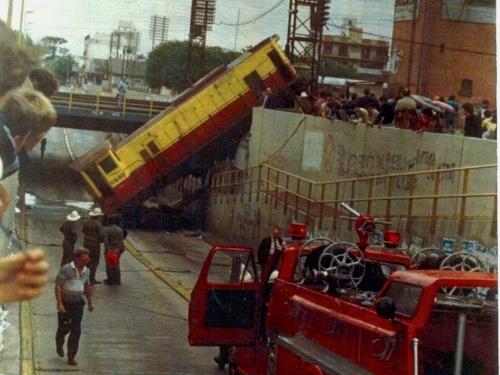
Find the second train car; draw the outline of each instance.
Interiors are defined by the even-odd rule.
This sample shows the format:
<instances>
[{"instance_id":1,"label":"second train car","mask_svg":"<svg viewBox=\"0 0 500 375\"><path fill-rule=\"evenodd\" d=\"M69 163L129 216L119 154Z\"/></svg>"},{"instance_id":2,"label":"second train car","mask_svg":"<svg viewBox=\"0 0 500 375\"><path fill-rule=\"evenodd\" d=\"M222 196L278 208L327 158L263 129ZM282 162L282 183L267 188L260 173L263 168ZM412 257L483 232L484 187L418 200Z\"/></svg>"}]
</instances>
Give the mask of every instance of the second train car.
<instances>
[{"instance_id":1,"label":"second train car","mask_svg":"<svg viewBox=\"0 0 500 375\"><path fill-rule=\"evenodd\" d=\"M210 73L176 98L171 106L113 147L108 143L98 146L71 164L71 168L81 174L86 183L87 189L102 209L107 213L134 207L140 204L158 189L196 170L198 162L206 165L221 155L221 149L227 149L228 142L235 145L250 128L252 108L258 105L263 92L269 87L275 92L283 90L290 86L297 78L296 72L278 44L278 36L273 36L264 40L227 66L221 66Z\"/></svg>"}]
</instances>

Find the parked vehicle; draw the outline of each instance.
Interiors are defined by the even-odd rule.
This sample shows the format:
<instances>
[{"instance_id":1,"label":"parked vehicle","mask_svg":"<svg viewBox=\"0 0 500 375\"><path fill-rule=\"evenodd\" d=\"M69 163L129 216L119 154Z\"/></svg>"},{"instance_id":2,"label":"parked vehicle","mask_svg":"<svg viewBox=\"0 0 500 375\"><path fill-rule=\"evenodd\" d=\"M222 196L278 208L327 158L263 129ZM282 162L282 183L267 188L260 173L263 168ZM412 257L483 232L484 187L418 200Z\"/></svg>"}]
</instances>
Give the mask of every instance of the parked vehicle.
<instances>
[{"instance_id":1,"label":"parked vehicle","mask_svg":"<svg viewBox=\"0 0 500 375\"><path fill-rule=\"evenodd\" d=\"M332 374L401 374L406 375L493 374L498 372L498 330L497 275L484 272L480 261L469 254L458 253L446 256L433 264L439 269L419 269L421 261L395 251L394 242L388 242L389 247L375 249L369 246L367 239L377 223L370 215L361 215L348 206L343 205L356 215L356 230L359 236L359 243L335 242L325 238L307 239L305 225L292 224L282 250L274 253L260 275L256 266L253 249L244 247L216 246L210 251L192 293L189 309L189 343L202 346L232 345L232 352L229 367L229 374L313 375ZM418 258L426 257L423 251Z\"/></svg>"}]
</instances>

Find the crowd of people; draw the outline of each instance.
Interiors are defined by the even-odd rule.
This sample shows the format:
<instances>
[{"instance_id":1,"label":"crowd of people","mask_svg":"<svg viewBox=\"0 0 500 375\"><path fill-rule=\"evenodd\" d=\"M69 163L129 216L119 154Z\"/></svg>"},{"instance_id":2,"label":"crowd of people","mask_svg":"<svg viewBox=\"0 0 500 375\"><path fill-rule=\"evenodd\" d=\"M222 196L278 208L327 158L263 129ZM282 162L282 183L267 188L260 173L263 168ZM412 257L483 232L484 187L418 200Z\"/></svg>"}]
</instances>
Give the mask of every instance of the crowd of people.
<instances>
[{"instance_id":1,"label":"crowd of people","mask_svg":"<svg viewBox=\"0 0 500 375\"><path fill-rule=\"evenodd\" d=\"M283 108L295 110L302 113L355 124L361 123L371 126L391 126L420 133L427 132L455 134L457 130L466 136L487 139L496 139L496 111L490 108L488 99L483 100L481 107L477 109L469 102L459 104L453 94L446 98L442 96L436 97L432 100L411 93L409 89L404 89L399 96L392 98L382 95L378 97L367 87L361 97L355 91L346 95L342 93L335 95L326 91L321 91L316 95L312 95L305 90L297 91L293 94L285 93L272 93L268 88L263 94L262 107L272 109ZM464 121L459 121L460 114L463 114Z\"/></svg>"}]
</instances>

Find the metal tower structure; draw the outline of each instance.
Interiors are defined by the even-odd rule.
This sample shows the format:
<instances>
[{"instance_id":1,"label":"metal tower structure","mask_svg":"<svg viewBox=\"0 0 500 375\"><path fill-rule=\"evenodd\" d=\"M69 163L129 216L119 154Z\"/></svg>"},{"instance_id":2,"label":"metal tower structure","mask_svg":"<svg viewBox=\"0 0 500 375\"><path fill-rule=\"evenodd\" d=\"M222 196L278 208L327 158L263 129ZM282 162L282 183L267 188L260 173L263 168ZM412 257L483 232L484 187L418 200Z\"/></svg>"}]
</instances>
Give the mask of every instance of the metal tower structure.
<instances>
[{"instance_id":1,"label":"metal tower structure","mask_svg":"<svg viewBox=\"0 0 500 375\"><path fill-rule=\"evenodd\" d=\"M168 37L169 18L162 16L155 15L151 16L149 34L150 40L152 40L152 49L154 49L156 43L163 43L167 41Z\"/></svg>"},{"instance_id":2,"label":"metal tower structure","mask_svg":"<svg viewBox=\"0 0 500 375\"><path fill-rule=\"evenodd\" d=\"M330 0L290 0L287 42L286 49L287 56L301 77L308 83L308 87L311 92L316 92L320 70L321 46L323 35L323 29L329 19L329 7Z\"/></svg>"},{"instance_id":3,"label":"metal tower structure","mask_svg":"<svg viewBox=\"0 0 500 375\"><path fill-rule=\"evenodd\" d=\"M207 31L211 31L215 16L215 0L192 0L190 27L188 51L188 63L190 67L194 59L199 58L203 66L206 59L205 53L206 45L206 39Z\"/></svg>"}]
</instances>

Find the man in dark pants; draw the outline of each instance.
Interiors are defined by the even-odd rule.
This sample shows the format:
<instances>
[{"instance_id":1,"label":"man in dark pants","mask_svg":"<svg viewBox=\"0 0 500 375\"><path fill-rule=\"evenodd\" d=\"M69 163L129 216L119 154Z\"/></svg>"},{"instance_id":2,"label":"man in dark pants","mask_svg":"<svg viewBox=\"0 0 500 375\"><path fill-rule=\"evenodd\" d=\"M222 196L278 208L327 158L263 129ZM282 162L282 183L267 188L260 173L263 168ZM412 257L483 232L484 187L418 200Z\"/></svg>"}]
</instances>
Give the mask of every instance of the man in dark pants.
<instances>
[{"instance_id":1,"label":"man in dark pants","mask_svg":"<svg viewBox=\"0 0 500 375\"><path fill-rule=\"evenodd\" d=\"M61 267L73 260L75 247L78 237L79 226L77 225L78 221L81 217L75 209L66 217L66 221L61 225L60 230L63 235L63 241L62 243L63 253L60 266Z\"/></svg>"},{"instance_id":2,"label":"man in dark pants","mask_svg":"<svg viewBox=\"0 0 500 375\"><path fill-rule=\"evenodd\" d=\"M102 222L101 222L103 214L100 208L95 208L89 214L90 218L84 222L82 230L84 238L83 243L83 247L89 250L90 254L90 260L88 266L90 273L90 284L99 284L102 282L97 281L95 277L100 258L100 244L104 242L105 234Z\"/></svg>"},{"instance_id":3,"label":"man in dark pants","mask_svg":"<svg viewBox=\"0 0 500 375\"><path fill-rule=\"evenodd\" d=\"M46 151L47 140L48 139L44 138L41 140L40 147L41 153L40 158L43 159L44 157L45 149Z\"/></svg>"},{"instance_id":4,"label":"man in dark pants","mask_svg":"<svg viewBox=\"0 0 500 375\"><path fill-rule=\"evenodd\" d=\"M108 252L117 252L119 258L125 250L124 243L124 236L122 228L118 225L120 220L115 216L110 216L105 219L106 224L104 228L105 232L104 253L107 262L108 260ZM121 273L118 259L118 264L113 267L106 262L106 270L107 278L104 282L104 284L111 285L121 285Z\"/></svg>"},{"instance_id":5,"label":"man in dark pants","mask_svg":"<svg viewBox=\"0 0 500 375\"><path fill-rule=\"evenodd\" d=\"M269 256L273 254L277 250L282 250L283 241L281 235L281 231L279 227L275 226L270 236L265 237L262 239L257 251L257 256L258 264L261 266L261 270L263 270L268 260Z\"/></svg>"},{"instance_id":6,"label":"man in dark pants","mask_svg":"<svg viewBox=\"0 0 500 375\"><path fill-rule=\"evenodd\" d=\"M83 316L85 301L82 297L84 293L87 300L89 313L93 311L93 306L91 292L91 287L89 281L89 270L86 266L89 261L89 250L82 248L75 250L74 261L63 266L60 270L55 281L55 294L57 303L58 317L58 329L56 335L56 347L57 353L60 357L64 357L64 346L65 336L69 333L67 348L68 364L76 366L75 357L78 351L81 332L81 323Z\"/></svg>"}]
</instances>

